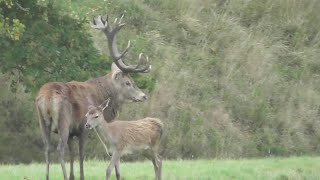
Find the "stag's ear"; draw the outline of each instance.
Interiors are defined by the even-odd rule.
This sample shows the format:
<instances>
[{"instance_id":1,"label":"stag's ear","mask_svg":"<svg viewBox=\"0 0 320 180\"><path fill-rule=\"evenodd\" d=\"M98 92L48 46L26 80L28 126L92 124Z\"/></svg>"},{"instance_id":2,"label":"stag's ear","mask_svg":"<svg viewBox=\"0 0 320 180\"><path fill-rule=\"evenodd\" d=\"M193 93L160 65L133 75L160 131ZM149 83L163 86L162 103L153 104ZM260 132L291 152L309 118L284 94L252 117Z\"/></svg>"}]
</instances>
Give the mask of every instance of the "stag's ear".
<instances>
[{"instance_id":1,"label":"stag's ear","mask_svg":"<svg viewBox=\"0 0 320 180\"><path fill-rule=\"evenodd\" d=\"M118 81L116 80L120 80L123 76L123 72L121 71L116 71L112 73L112 79Z\"/></svg>"},{"instance_id":2,"label":"stag's ear","mask_svg":"<svg viewBox=\"0 0 320 180\"><path fill-rule=\"evenodd\" d=\"M106 108L107 108L109 104L110 98L109 98L106 100L99 106L102 110L102 111Z\"/></svg>"},{"instance_id":3,"label":"stag's ear","mask_svg":"<svg viewBox=\"0 0 320 180\"><path fill-rule=\"evenodd\" d=\"M122 72L117 65L113 62L111 66L111 71L114 72L120 72L118 71Z\"/></svg>"},{"instance_id":4,"label":"stag's ear","mask_svg":"<svg viewBox=\"0 0 320 180\"><path fill-rule=\"evenodd\" d=\"M123 73L118 67L115 63L112 63L111 69L112 71L112 79L115 80L119 80L122 76L123 78Z\"/></svg>"}]
</instances>

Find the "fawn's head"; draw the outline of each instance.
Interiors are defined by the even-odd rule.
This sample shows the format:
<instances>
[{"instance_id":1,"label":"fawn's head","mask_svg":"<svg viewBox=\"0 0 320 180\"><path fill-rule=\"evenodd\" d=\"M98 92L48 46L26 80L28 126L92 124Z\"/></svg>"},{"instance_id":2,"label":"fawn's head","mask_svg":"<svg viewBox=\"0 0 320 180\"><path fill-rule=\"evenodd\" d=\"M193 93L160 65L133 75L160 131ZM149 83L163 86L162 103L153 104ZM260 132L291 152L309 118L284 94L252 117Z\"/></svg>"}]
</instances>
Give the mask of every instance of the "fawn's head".
<instances>
[{"instance_id":1,"label":"fawn's head","mask_svg":"<svg viewBox=\"0 0 320 180\"><path fill-rule=\"evenodd\" d=\"M85 116L87 121L86 120L85 128L87 129L91 129L96 127L104 121L103 110L108 107L110 99L110 98L106 100L102 103L102 104L98 106L94 106L93 104L89 104L88 109L88 111Z\"/></svg>"}]
</instances>

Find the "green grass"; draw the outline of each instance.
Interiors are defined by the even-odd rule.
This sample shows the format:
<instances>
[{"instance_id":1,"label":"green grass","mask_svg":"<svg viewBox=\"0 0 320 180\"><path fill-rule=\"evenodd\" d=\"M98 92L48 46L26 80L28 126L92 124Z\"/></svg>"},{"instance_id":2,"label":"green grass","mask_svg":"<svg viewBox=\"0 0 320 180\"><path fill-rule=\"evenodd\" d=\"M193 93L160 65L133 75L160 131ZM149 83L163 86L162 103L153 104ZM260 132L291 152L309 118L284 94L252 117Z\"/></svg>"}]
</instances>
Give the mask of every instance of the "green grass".
<instances>
[{"instance_id":1,"label":"green grass","mask_svg":"<svg viewBox=\"0 0 320 180\"><path fill-rule=\"evenodd\" d=\"M191 160L171 161L167 160L163 161L163 179L167 180L176 179L186 180L187 179L241 179L245 180L252 179L275 179L279 180L288 179L320 179L320 157L293 157L289 158L279 158L231 160ZM29 180L44 179L46 165L35 163L30 165L4 165L0 166L0 179L20 180L27 179ZM129 179L153 179L154 175L153 168L151 162L146 161L144 162L122 163L121 166L122 179L128 180ZM97 179L104 179L105 175L105 171L108 162L98 161L85 161L85 175L86 179L94 180ZM50 174L51 179L62 179L62 172L59 164L52 164ZM75 169L75 173L77 180L79 177L79 170L78 163L76 163ZM111 179L115 179L114 171Z\"/></svg>"}]
</instances>

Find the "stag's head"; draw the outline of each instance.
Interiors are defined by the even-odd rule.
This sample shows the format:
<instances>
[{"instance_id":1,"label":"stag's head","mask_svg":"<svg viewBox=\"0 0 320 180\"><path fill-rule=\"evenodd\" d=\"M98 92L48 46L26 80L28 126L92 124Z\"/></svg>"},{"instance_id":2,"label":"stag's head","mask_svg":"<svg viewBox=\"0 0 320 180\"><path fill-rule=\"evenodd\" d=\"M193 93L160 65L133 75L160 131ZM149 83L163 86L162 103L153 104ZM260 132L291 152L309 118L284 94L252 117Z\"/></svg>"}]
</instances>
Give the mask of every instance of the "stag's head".
<instances>
[{"instance_id":1,"label":"stag's head","mask_svg":"<svg viewBox=\"0 0 320 180\"><path fill-rule=\"evenodd\" d=\"M88 111L85 116L86 117L86 121L85 128L87 129L91 129L97 127L97 126L105 121L104 119L103 110L108 107L110 99L110 98L106 100L101 104L102 105L96 106L94 105L90 99L88 99L89 101Z\"/></svg>"},{"instance_id":2,"label":"stag's head","mask_svg":"<svg viewBox=\"0 0 320 180\"><path fill-rule=\"evenodd\" d=\"M93 19L91 26L93 28L101 30L106 36L108 40L108 45L111 56L114 61L112 65L112 82L115 89L118 94L118 98L123 99L128 99L139 102L147 99L145 94L137 87L132 79L128 73L148 73L151 68L149 61L148 56L144 55L140 52L139 59L139 63L136 65L126 65L123 60L127 55L129 51L130 47L130 40L125 50L121 54L117 48L116 39L116 35L125 24L122 22L123 16L118 20L116 18L113 24L113 27L110 26L108 15L105 20L100 16Z\"/></svg>"},{"instance_id":3,"label":"stag's head","mask_svg":"<svg viewBox=\"0 0 320 180\"><path fill-rule=\"evenodd\" d=\"M112 83L114 88L117 93L118 96L117 97L121 100L131 100L135 102L141 102L147 99L146 95L145 94L142 90L138 88L133 80L128 73L123 73L114 63L112 66Z\"/></svg>"}]
</instances>

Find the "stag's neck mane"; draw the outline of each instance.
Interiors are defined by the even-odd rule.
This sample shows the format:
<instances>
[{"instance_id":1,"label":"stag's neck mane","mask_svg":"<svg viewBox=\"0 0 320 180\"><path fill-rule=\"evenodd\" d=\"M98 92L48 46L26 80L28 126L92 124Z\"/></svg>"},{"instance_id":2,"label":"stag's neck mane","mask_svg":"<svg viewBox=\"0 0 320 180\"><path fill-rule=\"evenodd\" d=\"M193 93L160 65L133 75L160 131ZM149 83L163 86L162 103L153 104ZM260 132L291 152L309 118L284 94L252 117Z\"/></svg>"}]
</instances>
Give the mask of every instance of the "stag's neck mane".
<instances>
[{"instance_id":1,"label":"stag's neck mane","mask_svg":"<svg viewBox=\"0 0 320 180\"><path fill-rule=\"evenodd\" d=\"M100 104L107 99L110 98L109 107L105 109L103 113L106 121L109 122L113 121L116 117L117 116L122 104L124 103L124 100L119 98L119 96L112 83L112 81L110 77L110 73L105 76L104 76L89 80L86 82L94 84L96 87L96 98L95 100L97 104Z\"/></svg>"}]
</instances>

